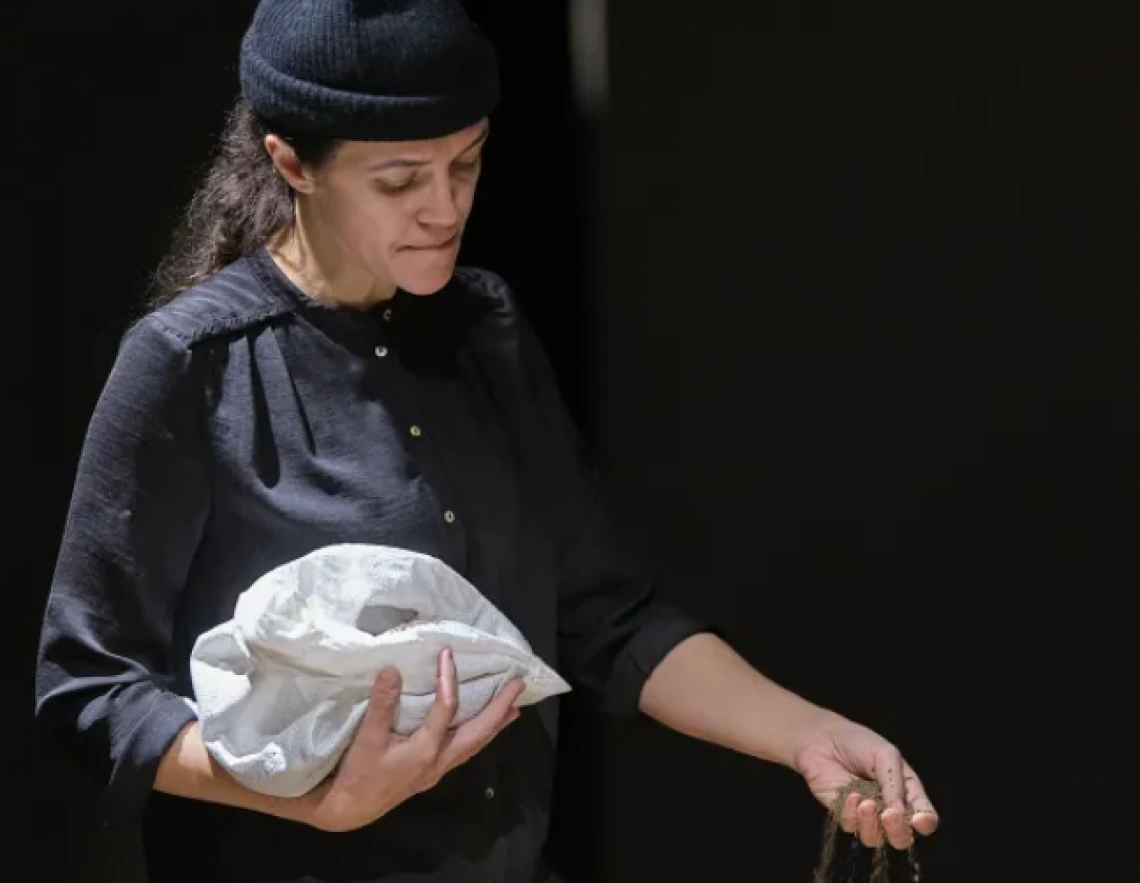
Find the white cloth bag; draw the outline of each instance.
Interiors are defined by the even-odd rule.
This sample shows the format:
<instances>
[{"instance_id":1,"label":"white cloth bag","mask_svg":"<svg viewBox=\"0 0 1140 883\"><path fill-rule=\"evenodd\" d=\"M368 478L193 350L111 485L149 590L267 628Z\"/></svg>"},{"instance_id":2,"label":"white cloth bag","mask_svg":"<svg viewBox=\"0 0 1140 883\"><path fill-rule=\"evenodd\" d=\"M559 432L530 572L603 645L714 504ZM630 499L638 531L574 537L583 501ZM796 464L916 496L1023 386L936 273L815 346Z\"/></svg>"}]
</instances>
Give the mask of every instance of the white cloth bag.
<instances>
[{"instance_id":1,"label":"white cloth bag","mask_svg":"<svg viewBox=\"0 0 1140 883\"><path fill-rule=\"evenodd\" d=\"M438 656L443 647L452 647L458 678L457 725L475 716L510 678L521 675L527 686L515 705L529 705L571 689L555 671L535 655L519 630L465 579L437 558L393 547L343 543L323 548L269 571L239 596L233 619L203 633L195 643L189 664L203 742L216 761L246 787L272 796L293 797L311 790L333 770L364 714L372 685L379 670L392 665L402 674L402 692L393 730L407 736L422 724L434 700Z\"/></svg>"}]
</instances>

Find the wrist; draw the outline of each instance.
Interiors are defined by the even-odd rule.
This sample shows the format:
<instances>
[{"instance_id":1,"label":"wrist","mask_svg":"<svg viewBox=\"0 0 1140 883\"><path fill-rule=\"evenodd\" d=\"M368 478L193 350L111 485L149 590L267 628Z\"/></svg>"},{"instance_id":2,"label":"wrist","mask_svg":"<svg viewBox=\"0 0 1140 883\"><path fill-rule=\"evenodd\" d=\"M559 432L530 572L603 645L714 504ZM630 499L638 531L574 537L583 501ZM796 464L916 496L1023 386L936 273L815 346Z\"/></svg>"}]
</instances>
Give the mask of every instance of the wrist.
<instances>
[{"instance_id":1,"label":"wrist","mask_svg":"<svg viewBox=\"0 0 1140 883\"><path fill-rule=\"evenodd\" d=\"M808 748L818 743L821 738L825 738L826 734L850 723L847 719L836 713L822 708L816 710L804 720L790 741L790 747L784 762L787 767L802 775L802 757Z\"/></svg>"},{"instance_id":2,"label":"wrist","mask_svg":"<svg viewBox=\"0 0 1140 883\"><path fill-rule=\"evenodd\" d=\"M334 830L334 820L330 798L331 782L326 781L300 796L285 800L283 815L290 820L323 830Z\"/></svg>"}]
</instances>

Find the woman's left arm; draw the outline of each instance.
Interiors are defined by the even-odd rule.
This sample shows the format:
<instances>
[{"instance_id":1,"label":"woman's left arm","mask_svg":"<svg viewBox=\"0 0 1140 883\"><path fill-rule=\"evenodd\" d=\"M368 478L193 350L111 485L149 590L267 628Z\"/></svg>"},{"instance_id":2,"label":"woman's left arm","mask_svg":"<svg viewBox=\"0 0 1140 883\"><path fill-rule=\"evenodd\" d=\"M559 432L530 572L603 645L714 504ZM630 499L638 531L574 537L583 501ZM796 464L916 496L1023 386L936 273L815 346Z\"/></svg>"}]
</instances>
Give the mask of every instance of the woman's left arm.
<instances>
[{"instance_id":1,"label":"woman's left arm","mask_svg":"<svg viewBox=\"0 0 1140 883\"><path fill-rule=\"evenodd\" d=\"M551 367L535 333L518 313L522 366L534 393L530 405L543 433L537 444L548 462L546 494L554 513L559 552L558 597L559 666L572 684L598 697L603 707L618 715L645 713L674 730L790 767L804 776L816 797L830 807L841 790L857 778L880 783L885 809L881 814L876 803L851 794L841 813L841 825L868 844L879 844L884 829L891 844L901 848L909 844L913 831L932 834L938 819L916 775L889 742L869 730L810 703L781 688L751 667L720 638L716 627L693 618L661 598L642 566L617 540L600 477L563 402Z\"/></svg>"}]
</instances>

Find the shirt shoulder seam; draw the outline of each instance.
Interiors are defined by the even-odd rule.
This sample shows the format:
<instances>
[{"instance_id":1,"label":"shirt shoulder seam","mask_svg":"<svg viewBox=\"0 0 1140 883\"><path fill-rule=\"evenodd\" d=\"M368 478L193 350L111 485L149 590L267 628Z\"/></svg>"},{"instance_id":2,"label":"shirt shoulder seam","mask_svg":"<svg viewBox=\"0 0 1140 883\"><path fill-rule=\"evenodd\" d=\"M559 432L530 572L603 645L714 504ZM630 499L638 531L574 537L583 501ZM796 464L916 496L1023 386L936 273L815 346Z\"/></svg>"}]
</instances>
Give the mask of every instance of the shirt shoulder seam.
<instances>
[{"instance_id":1,"label":"shirt shoulder seam","mask_svg":"<svg viewBox=\"0 0 1140 883\"><path fill-rule=\"evenodd\" d=\"M189 348L231 333L247 329L281 316L293 313L288 307L273 305L253 311L212 318L204 321L194 322L190 328L183 328L171 322L169 318L156 313L150 315L154 324Z\"/></svg>"}]
</instances>

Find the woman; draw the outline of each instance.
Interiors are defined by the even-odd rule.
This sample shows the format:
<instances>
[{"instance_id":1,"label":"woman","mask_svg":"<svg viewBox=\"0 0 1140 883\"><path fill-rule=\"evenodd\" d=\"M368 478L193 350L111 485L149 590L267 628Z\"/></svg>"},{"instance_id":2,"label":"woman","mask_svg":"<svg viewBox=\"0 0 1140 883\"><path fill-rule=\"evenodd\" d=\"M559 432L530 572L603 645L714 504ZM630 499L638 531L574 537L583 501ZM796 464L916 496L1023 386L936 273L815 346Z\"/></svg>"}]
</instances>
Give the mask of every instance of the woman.
<instances>
[{"instance_id":1,"label":"woman","mask_svg":"<svg viewBox=\"0 0 1140 883\"><path fill-rule=\"evenodd\" d=\"M489 272L455 266L498 90L494 52L454 3L444 0L263 0L241 45L241 100L162 274L165 293L127 335L90 423L47 609L37 684L37 714L48 731L105 782L113 819L142 819L150 880L331 881L549 880L543 860L556 726L553 700L518 713L514 683L472 720L455 728L455 670L449 655L441 656L435 706L423 727L408 739L390 733L400 678L389 671L377 678L365 719L334 775L302 798L272 798L241 788L206 752L190 705L189 654L197 635L232 616L237 595L272 567L334 542L386 543L434 555L463 574L518 626L538 653L614 714L644 713L681 732L795 768L825 805L854 777L879 781L885 807L852 795L844 806L843 825L867 842L906 847L915 832L932 833L938 820L916 777L887 740L783 690L749 667L708 627L659 601L649 581L613 547L598 489L539 346L503 281Z\"/></svg>"}]
</instances>

